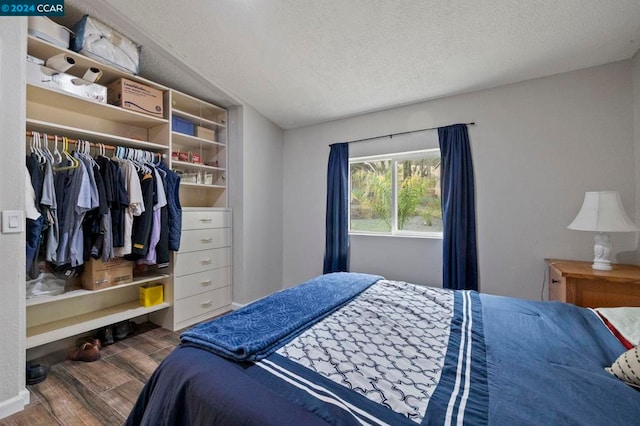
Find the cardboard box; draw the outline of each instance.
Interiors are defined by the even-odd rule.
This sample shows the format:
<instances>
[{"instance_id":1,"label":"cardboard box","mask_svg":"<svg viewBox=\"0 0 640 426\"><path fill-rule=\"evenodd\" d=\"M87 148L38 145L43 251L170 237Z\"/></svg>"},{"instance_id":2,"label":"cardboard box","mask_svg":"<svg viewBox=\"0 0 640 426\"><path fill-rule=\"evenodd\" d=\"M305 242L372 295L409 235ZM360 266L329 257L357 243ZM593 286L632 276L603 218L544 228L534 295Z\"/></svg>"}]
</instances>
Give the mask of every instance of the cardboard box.
<instances>
[{"instance_id":1,"label":"cardboard box","mask_svg":"<svg viewBox=\"0 0 640 426\"><path fill-rule=\"evenodd\" d=\"M107 102L107 87L90 82L69 74L63 73L31 61L27 59L27 82L31 84L62 91L103 103Z\"/></svg>"},{"instance_id":2,"label":"cardboard box","mask_svg":"<svg viewBox=\"0 0 640 426\"><path fill-rule=\"evenodd\" d=\"M107 103L134 111L162 118L163 116L163 92L143 84L124 78L120 78L107 86Z\"/></svg>"},{"instance_id":3,"label":"cardboard box","mask_svg":"<svg viewBox=\"0 0 640 426\"><path fill-rule=\"evenodd\" d=\"M158 283L150 284L144 285L140 287L140 306L147 307L159 304L163 302L163 285Z\"/></svg>"},{"instance_id":4,"label":"cardboard box","mask_svg":"<svg viewBox=\"0 0 640 426\"><path fill-rule=\"evenodd\" d=\"M199 126L197 126L196 131L196 135L198 138L207 139L205 140L215 141L215 130L214 130Z\"/></svg>"},{"instance_id":5,"label":"cardboard box","mask_svg":"<svg viewBox=\"0 0 640 426\"><path fill-rule=\"evenodd\" d=\"M122 258L116 258L108 262L103 262L102 260L91 259L84 264L84 270L81 276L82 287L89 290L97 290L116 285L128 283L133 280L133 272L134 262L128 261Z\"/></svg>"},{"instance_id":6,"label":"cardboard box","mask_svg":"<svg viewBox=\"0 0 640 426\"><path fill-rule=\"evenodd\" d=\"M195 164L201 164L202 162L201 156L197 154L191 153L190 154L190 162L194 163Z\"/></svg>"}]
</instances>

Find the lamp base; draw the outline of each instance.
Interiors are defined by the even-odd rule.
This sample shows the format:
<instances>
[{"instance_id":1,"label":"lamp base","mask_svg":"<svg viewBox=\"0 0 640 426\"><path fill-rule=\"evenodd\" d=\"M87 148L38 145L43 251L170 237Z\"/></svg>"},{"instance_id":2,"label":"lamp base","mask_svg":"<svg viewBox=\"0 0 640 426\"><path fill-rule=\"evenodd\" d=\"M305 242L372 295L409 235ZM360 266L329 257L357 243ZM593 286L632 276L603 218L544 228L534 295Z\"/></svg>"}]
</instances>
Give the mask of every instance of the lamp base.
<instances>
[{"instance_id":1,"label":"lamp base","mask_svg":"<svg viewBox=\"0 0 640 426\"><path fill-rule=\"evenodd\" d=\"M603 262L605 261L595 261L595 259L592 265L592 269L596 270L611 271L612 269L611 263L609 261Z\"/></svg>"},{"instance_id":2,"label":"lamp base","mask_svg":"<svg viewBox=\"0 0 640 426\"><path fill-rule=\"evenodd\" d=\"M599 270L608 271L612 270L611 263L609 259L612 251L610 239L608 234L604 233L595 233L594 258L592 266L592 269Z\"/></svg>"}]
</instances>

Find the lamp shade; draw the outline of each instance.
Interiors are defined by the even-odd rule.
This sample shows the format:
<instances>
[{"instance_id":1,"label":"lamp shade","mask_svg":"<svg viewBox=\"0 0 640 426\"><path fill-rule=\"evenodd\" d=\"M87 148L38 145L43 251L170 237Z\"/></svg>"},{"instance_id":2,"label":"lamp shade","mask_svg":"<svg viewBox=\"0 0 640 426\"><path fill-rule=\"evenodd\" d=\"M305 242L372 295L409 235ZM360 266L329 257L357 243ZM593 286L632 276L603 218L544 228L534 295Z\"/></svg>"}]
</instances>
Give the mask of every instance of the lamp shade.
<instances>
[{"instance_id":1,"label":"lamp shade","mask_svg":"<svg viewBox=\"0 0 640 426\"><path fill-rule=\"evenodd\" d=\"M626 213L622 205L619 193L616 191L601 191L599 192L586 192L583 204L575 219L568 226L569 229L586 231L607 232L632 232L640 230L631 220Z\"/></svg>"}]
</instances>

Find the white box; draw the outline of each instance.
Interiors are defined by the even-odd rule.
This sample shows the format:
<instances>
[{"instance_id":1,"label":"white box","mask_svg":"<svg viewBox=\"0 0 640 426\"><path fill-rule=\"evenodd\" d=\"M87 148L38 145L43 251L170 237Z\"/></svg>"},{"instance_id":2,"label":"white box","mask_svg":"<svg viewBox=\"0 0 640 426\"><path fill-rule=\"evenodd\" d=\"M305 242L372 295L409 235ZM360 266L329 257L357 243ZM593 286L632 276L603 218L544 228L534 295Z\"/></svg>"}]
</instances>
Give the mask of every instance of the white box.
<instances>
[{"instance_id":1,"label":"white box","mask_svg":"<svg viewBox=\"0 0 640 426\"><path fill-rule=\"evenodd\" d=\"M91 83L70 74L62 73L42 65L27 61L27 83L62 91L66 92L98 102L102 103L106 103L107 99L107 87L97 84Z\"/></svg>"},{"instance_id":2,"label":"white box","mask_svg":"<svg viewBox=\"0 0 640 426\"><path fill-rule=\"evenodd\" d=\"M46 16L28 16L28 33L33 36L44 40L60 47L67 49L69 48L71 30L54 22Z\"/></svg>"}]
</instances>

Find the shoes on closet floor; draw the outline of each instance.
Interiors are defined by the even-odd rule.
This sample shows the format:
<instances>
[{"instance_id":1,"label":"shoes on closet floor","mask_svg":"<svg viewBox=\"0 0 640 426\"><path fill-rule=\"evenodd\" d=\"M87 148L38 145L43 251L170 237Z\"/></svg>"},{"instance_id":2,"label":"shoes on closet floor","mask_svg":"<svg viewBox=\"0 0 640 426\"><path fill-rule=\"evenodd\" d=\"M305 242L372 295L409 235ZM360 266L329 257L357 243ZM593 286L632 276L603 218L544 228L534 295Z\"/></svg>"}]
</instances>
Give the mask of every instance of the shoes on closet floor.
<instances>
[{"instance_id":1,"label":"shoes on closet floor","mask_svg":"<svg viewBox=\"0 0 640 426\"><path fill-rule=\"evenodd\" d=\"M112 326L108 326L98 330L97 335L102 347L110 345L114 343L113 328Z\"/></svg>"},{"instance_id":2,"label":"shoes on closet floor","mask_svg":"<svg viewBox=\"0 0 640 426\"><path fill-rule=\"evenodd\" d=\"M85 343L89 343L97 347L98 349L102 349L102 344L99 338L95 338L90 336L86 336L86 337L81 338L76 341L76 347L80 347L84 345Z\"/></svg>"},{"instance_id":3,"label":"shoes on closet floor","mask_svg":"<svg viewBox=\"0 0 640 426\"><path fill-rule=\"evenodd\" d=\"M92 362L100 359L100 350L98 346L92 343L86 342L79 347L69 353L69 359L73 361L77 361Z\"/></svg>"},{"instance_id":4,"label":"shoes on closet floor","mask_svg":"<svg viewBox=\"0 0 640 426\"><path fill-rule=\"evenodd\" d=\"M115 324L113 327L114 328L113 333L113 337L117 340L121 340L125 338L134 331L135 324L133 321L123 321Z\"/></svg>"},{"instance_id":5,"label":"shoes on closet floor","mask_svg":"<svg viewBox=\"0 0 640 426\"><path fill-rule=\"evenodd\" d=\"M49 369L47 365L41 364L34 364L26 366L26 385L34 385L43 382L47 377Z\"/></svg>"}]
</instances>

